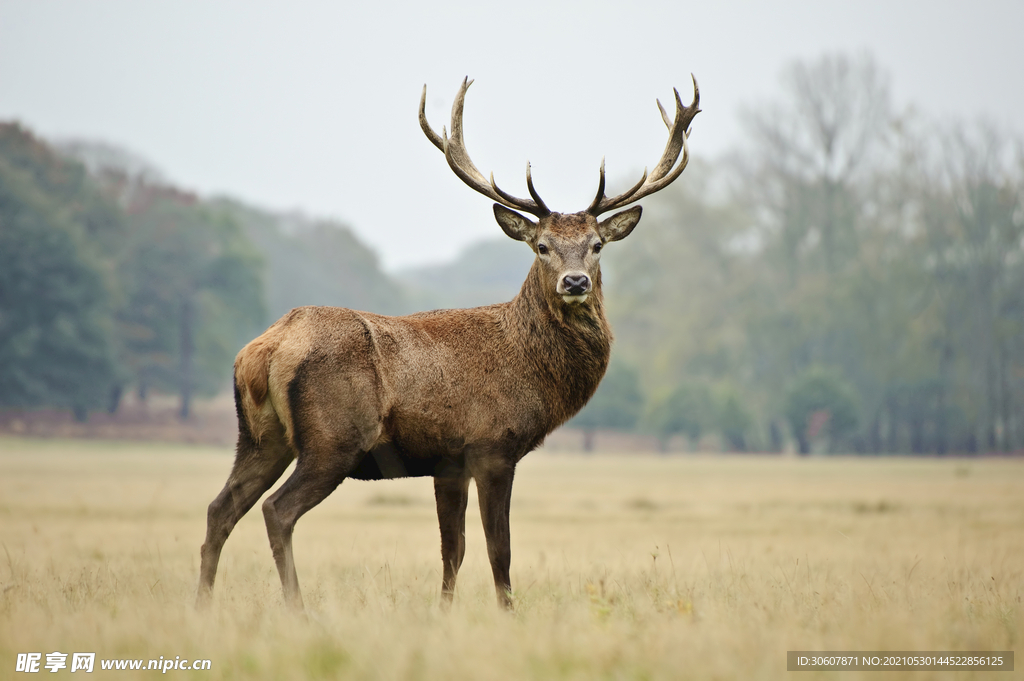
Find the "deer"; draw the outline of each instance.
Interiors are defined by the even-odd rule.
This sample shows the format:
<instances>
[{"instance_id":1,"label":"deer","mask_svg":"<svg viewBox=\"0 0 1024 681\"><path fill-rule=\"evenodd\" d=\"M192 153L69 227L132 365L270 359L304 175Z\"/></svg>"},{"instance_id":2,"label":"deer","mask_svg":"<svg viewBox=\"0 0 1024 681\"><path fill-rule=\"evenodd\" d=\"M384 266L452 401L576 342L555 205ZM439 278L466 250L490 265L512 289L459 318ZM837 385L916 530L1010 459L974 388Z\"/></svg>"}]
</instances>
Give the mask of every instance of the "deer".
<instances>
[{"instance_id":1,"label":"deer","mask_svg":"<svg viewBox=\"0 0 1024 681\"><path fill-rule=\"evenodd\" d=\"M419 123L425 135L464 184L492 200L495 219L507 237L526 243L536 256L519 293L509 302L469 309L439 310L394 317L334 307L311 306L292 309L238 353L233 369L238 432L235 460L223 489L208 506L206 539L202 547L197 607L210 603L222 547L236 524L296 460L292 474L261 506L286 605L304 610L291 544L297 520L331 494L345 479L376 480L415 476L432 476L442 557L441 606L450 608L465 550L465 521L470 481L475 481L489 561L499 606L513 610L509 518L513 480L517 464L585 405L596 390L608 366L612 340L602 292L600 256L605 244L626 238L640 221L642 207L635 206L598 221L599 216L662 190L678 178L687 165L689 124L700 109L697 82L692 76L694 96L685 108L676 89L674 118L657 102L670 136L659 162L627 191L609 198L605 193L605 165L602 159L596 197L584 211L566 214L550 211L535 189L529 163L525 174L530 198L518 198L497 187L492 174L487 180L470 159L463 137L464 100L472 79L464 79L452 106L450 130L438 135L426 120L426 84L419 104Z\"/></svg>"}]
</instances>

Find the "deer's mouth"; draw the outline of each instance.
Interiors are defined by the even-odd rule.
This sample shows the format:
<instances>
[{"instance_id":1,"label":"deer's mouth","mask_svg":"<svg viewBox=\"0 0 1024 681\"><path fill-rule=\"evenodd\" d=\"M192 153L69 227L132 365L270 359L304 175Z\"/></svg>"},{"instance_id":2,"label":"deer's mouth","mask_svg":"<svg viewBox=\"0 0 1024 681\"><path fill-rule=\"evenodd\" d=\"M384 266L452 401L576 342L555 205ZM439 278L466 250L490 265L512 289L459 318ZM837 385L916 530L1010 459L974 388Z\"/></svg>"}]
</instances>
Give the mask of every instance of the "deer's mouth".
<instances>
[{"instance_id":1,"label":"deer's mouth","mask_svg":"<svg viewBox=\"0 0 1024 681\"><path fill-rule=\"evenodd\" d=\"M580 304L584 303L587 299L589 294L584 294L577 295L563 294L562 293L561 298L568 304Z\"/></svg>"}]
</instances>

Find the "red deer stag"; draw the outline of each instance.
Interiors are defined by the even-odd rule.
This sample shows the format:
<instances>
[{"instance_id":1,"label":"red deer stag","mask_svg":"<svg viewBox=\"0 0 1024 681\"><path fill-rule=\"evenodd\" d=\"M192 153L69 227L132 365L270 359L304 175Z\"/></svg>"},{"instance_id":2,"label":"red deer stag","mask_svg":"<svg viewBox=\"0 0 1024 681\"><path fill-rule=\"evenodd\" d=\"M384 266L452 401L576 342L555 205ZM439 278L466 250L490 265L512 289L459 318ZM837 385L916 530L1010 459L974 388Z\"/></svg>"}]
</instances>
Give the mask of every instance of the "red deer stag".
<instances>
[{"instance_id":1,"label":"red deer stag","mask_svg":"<svg viewBox=\"0 0 1024 681\"><path fill-rule=\"evenodd\" d=\"M465 549L464 528L470 478L476 482L488 554L499 604L511 608L509 510L515 465L554 429L578 412L595 392L610 359L611 331L604 312L599 260L603 245L629 236L642 215L638 206L599 221L597 217L663 189L681 174L688 161L687 128L700 108L696 80L692 104L684 108L677 92L674 120L658 105L670 136L660 161L624 194L605 197L605 172L602 160L597 196L586 210L568 215L550 211L536 192L527 164L528 199L514 197L483 176L472 162L463 142L463 101L471 81L466 79L452 104L451 135L438 135L425 120L425 85L418 115L424 134L444 154L450 168L471 188L497 202L493 208L498 224L509 237L527 243L537 255L519 294L510 302L472 309L442 310L392 317L331 307L295 308L240 351L235 362L234 383L239 432L235 462L225 486L209 507L197 601L201 606L210 600L221 550L234 525L297 459L293 474L262 504L267 530L287 604L303 608L291 546L296 520L331 494L345 478L371 480L432 475L441 537L443 605L451 603ZM511 208L532 214L535 222Z\"/></svg>"}]
</instances>

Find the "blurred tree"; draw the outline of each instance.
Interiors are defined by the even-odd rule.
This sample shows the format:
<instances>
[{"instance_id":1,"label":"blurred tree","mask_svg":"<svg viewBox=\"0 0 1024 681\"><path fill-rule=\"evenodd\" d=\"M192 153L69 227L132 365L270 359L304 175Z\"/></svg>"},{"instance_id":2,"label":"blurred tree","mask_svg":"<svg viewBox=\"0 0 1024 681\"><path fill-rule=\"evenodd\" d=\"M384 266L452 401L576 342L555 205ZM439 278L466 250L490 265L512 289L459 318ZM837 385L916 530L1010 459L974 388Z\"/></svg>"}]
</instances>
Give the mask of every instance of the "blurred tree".
<instances>
[{"instance_id":1,"label":"blurred tree","mask_svg":"<svg viewBox=\"0 0 1024 681\"><path fill-rule=\"evenodd\" d=\"M63 157L16 125L0 123L0 242L3 246L0 301L0 404L74 407L79 416L103 404L114 410L124 387L135 386L144 397L151 388L178 393L183 418L190 413L193 396L224 388L235 352L270 321L266 313L263 272L268 271L274 317L300 304L332 304L387 313L412 311L400 287L381 271L376 257L343 226L296 216L275 215L228 200L205 201L171 186L147 163L111 145L82 142L61 145Z\"/></svg>"},{"instance_id":2,"label":"blurred tree","mask_svg":"<svg viewBox=\"0 0 1024 681\"><path fill-rule=\"evenodd\" d=\"M983 122L940 126L933 136L923 137L919 151L926 160L918 167L922 224L921 253L935 282L937 329L930 340L938 349L941 360L936 407L944 412L948 405L975 415L976 437L987 450L1009 450L1024 446L1024 426L1021 415L1024 405L1024 244L1024 143L991 123ZM942 432L939 439L946 440L949 434Z\"/></svg>"},{"instance_id":3,"label":"blurred tree","mask_svg":"<svg viewBox=\"0 0 1024 681\"><path fill-rule=\"evenodd\" d=\"M643 237L623 242L605 256L608 307L618 338L617 350L639 368L647 395L665 395L681 384L742 385L729 409L739 422L766 423L773 448L781 446L780 420L792 421L781 398L814 367L828 367L862 417L839 437L829 429L845 422L829 412L828 446L867 451L943 452L1024 448L1024 145L1020 138L983 122L934 126L913 116L892 114L886 77L870 58L833 55L787 68L779 97L747 112L744 123L749 135L733 164L730 191L722 192L722 170L694 163L683 180L651 200L658 204L642 224ZM752 445L753 425L744 438L720 421L700 430L717 429L731 446ZM808 449L805 424L792 432L802 450ZM651 418L664 403L655 399L648 410Z\"/></svg>"},{"instance_id":4,"label":"blurred tree","mask_svg":"<svg viewBox=\"0 0 1024 681\"><path fill-rule=\"evenodd\" d=\"M857 249L857 226L866 207L862 183L871 177L877 160L885 153L893 122L887 78L869 55L854 57L835 53L810 62L793 62L783 73L781 98L744 111L743 119L752 143L744 165L746 195L753 198L777 255L793 275L816 270L832 272L847 263Z\"/></svg>"},{"instance_id":5,"label":"blurred tree","mask_svg":"<svg viewBox=\"0 0 1024 681\"><path fill-rule=\"evenodd\" d=\"M751 443L754 418L747 407L743 398L732 386L726 386L720 392L715 405L715 424L725 442L732 451L743 452L748 450Z\"/></svg>"},{"instance_id":6,"label":"blurred tree","mask_svg":"<svg viewBox=\"0 0 1024 681\"><path fill-rule=\"evenodd\" d=\"M568 423L583 430L584 450L588 452L593 450L595 431L600 428L615 430L630 430L635 427L643 404L643 398L639 388L638 375L635 369L623 362L613 358L597 391L581 412Z\"/></svg>"},{"instance_id":7,"label":"blurred tree","mask_svg":"<svg viewBox=\"0 0 1024 681\"><path fill-rule=\"evenodd\" d=\"M785 397L784 411L793 435L797 439L800 454L810 454L812 441L819 437L826 437L829 451L836 451L855 430L858 423L856 401L852 390L843 380L833 374L817 368L811 368L796 378Z\"/></svg>"},{"instance_id":8,"label":"blurred tree","mask_svg":"<svg viewBox=\"0 0 1024 681\"><path fill-rule=\"evenodd\" d=\"M90 409L102 408L117 377L112 317L113 299L110 262L104 259L101 246L111 243L119 230L118 212L90 185L83 167L62 159L17 124L0 124L0 405L23 407L53 406L72 409L79 420L84 420Z\"/></svg>"},{"instance_id":9,"label":"blurred tree","mask_svg":"<svg viewBox=\"0 0 1024 681\"><path fill-rule=\"evenodd\" d=\"M829 446L865 451L945 452L1024 448L1024 141L985 122L934 125L911 115L893 115L885 76L870 58L832 55L788 67L779 96L745 113L747 138L732 167L734 181L729 192L720 192L717 173L695 164L681 182L651 200L659 204L641 226L644 235L607 251L608 306L618 338L617 350L639 367L647 394L667 394L680 384L743 385L728 411L769 425L769 438L779 447L779 420L794 420L781 396L805 380L813 367L826 367L843 387L831 397L859 406L851 411L816 410ZM737 431L720 422L711 426L736 448L742 443ZM800 449L807 451L807 422L792 429Z\"/></svg>"},{"instance_id":10,"label":"blurred tree","mask_svg":"<svg viewBox=\"0 0 1024 681\"><path fill-rule=\"evenodd\" d=\"M22 180L28 184L67 220L81 229L81 236L87 241L81 245L92 249L98 257L116 252L125 228L122 214L117 205L109 199L94 181L83 164L56 153L53 148L16 123L0 123L0 154L10 169L20 173ZM111 266L111 260L104 260L106 266Z\"/></svg>"},{"instance_id":11,"label":"blurred tree","mask_svg":"<svg viewBox=\"0 0 1024 681\"><path fill-rule=\"evenodd\" d=\"M657 436L662 452L667 451L669 441L677 434L683 433L689 441L691 448L695 447L701 436L715 425L714 400L710 389L703 383L683 382L664 399L653 403L647 415L647 423Z\"/></svg>"},{"instance_id":12,"label":"blurred tree","mask_svg":"<svg viewBox=\"0 0 1024 681\"><path fill-rule=\"evenodd\" d=\"M686 172L689 176L649 199L639 230L633 237L611 245L604 253L602 262L610 319L616 332L617 349L626 361L639 368L647 394L668 394L683 382L713 382L731 375L743 363L744 339L735 323L744 315L745 290L757 272L747 246L739 236L749 216L722 196L719 172L695 159Z\"/></svg>"},{"instance_id":13,"label":"blurred tree","mask_svg":"<svg viewBox=\"0 0 1024 681\"><path fill-rule=\"evenodd\" d=\"M740 179L736 196L746 203L754 219L752 237L759 244L763 269L750 293L756 305L746 324L756 381L778 395L796 374L817 363L843 367L864 380L864 389L882 393L863 359L874 360L857 351L855 343L882 330L872 323L884 284L878 277L888 272L868 272L874 235L891 225L880 219L882 176L890 171L894 119L886 77L869 56L851 57L839 54L791 64L784 72L780 97L744 112L743 119L748 135L747 151L736 164ZM877 241L888 242L892 234L884 233Z\"/></svg>"},{"instance_id":14,"label":"blurred tree","mask_svg":"<svg viewBox=\"0 0 1024 681\"><path fill-rule=\"evenodd\" d=\"M241 226L245 235L255 246L264 260L268 324L295 307L306 305L330 305L387 314L401 314L414 311L401 287L382 270L377 255L357 238L347 226L331 221L314 220L298 214L280 214L268 212L227 199L220 199L210 203L212 208L229 216Z\"/></svg>"},{"instance_id":15,"label":"blurred tree","mask_svg":"<svg viewBox=\"0 0 1024 681\"><path fill-rule=\"evenodd\" d=\"M134 382L143 398L151 387L173 392L180 396L180 417L188 418L195 394L211 394L222 388L231 371L231 360L238 349L261 329L265 318L261 260L238 226L228 215L200 203L195 197L168 186L151 184L138 178L123 178L121 185L107 177L109 187L117 187L128 216L130 231L123 249L122 279L127 301L118 314L126 357Z\"/></svg>"}]
</instances>

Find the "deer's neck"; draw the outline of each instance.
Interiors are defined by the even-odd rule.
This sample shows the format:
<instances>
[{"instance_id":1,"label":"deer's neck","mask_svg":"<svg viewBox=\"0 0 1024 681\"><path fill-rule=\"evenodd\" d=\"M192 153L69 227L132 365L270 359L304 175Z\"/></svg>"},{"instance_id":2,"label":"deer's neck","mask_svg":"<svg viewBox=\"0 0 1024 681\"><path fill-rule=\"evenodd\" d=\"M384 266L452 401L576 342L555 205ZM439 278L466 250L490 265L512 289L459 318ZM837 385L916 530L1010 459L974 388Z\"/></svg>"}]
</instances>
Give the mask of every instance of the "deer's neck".
<instances>
[{"instance_id":1,"label":"deer's neck","mask_svg":"<svg viewBox=\"0 0 1024 681\"><path fill-rule=\"evenodd\" d=\"M515 343L521 351L528 368L538 381L552 421L552 430L578 412L592 396L605 372L609 361L612 336L604 311L600 274L595 277L593 288L585 303L568 305L555 293L554 284L543 281L540 264L536 260L520 292L507 308L509 327L515 335Z\"/></svg>"}]
</instances>

